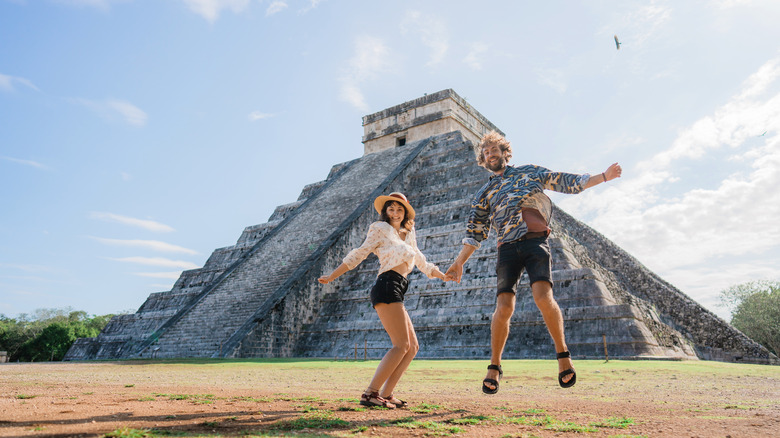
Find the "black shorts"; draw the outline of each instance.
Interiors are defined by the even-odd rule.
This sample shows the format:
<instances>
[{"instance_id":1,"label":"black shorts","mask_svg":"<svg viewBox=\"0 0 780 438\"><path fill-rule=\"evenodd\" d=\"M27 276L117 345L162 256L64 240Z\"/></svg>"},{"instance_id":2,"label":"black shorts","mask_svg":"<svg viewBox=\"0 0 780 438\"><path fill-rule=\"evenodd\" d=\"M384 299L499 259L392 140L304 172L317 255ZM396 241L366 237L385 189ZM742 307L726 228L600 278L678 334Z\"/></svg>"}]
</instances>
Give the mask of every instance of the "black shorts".
<instances>
[{"instance_id":1,"label":"black shorts","mask_svg":"<svg viewBox=\"0 0 780 438\"><path fill-rule=\"evenodd\" d=\"M393 270L389 270L380 274L377 278L375 285L371 289L370 295L372 306L375 306L380 303L384 303L388 304L396 302L403 302L405 293L408 289L409 280Z\"/></svg>"},{"instance_id":2,"label":"black shorts","mask_svg":"<svg viewBox=\"0 0 780 438\"><path fill-rule=\"evenodd\" d=\"M516 293L516 285L524 269L528 271L530 284L540 281L546 281L552 284L551 275L551 261L550 250L546 236L519 241L515 241L503 244L498 249L498 258L496 266L497 283L497 294L506 293Z\"/></svg>"}]
</instances>

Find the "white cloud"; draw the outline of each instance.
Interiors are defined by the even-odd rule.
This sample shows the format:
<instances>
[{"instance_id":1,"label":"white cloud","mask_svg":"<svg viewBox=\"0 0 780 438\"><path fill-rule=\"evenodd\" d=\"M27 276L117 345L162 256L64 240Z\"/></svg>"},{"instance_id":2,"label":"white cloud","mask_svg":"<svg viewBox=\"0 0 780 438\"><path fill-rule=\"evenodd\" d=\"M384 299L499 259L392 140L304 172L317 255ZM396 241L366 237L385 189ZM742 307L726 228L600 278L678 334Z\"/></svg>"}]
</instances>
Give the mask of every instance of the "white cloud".
<instances>
[{"instance_id":1,"label":"white cloud","mask_svg":"<svg viewBox=\"0 0 780 438\"><path fill-rule=\"evenodd\" d=\"M172 227L155 221L139 219L106 212L92 212L89 218L114 222L144 229L156 232L170 232L175 230Z\"/></svg>"},{"instance_id":2,"label":"white cloud","mask_svg":"<svg viewBox=\"0 0 780 438\"><path fill-rule=\"evenodd\" d=\"M248 0L181 0L194 12L204 18L211 23L217 20L222 10L230 10L235 13L240 13L249 5L250 1Z\"/></svg>"},{"instance_id":3,"label":"white cloud","mask_svg":"<svg viewBox=\"0 0 780 438\"><path fill-rule=\"evenodd\" d=\"M321 2L325 0L309 0L309 2L307 6L303 8L298 12L302 13L306 13L313 9L317 8Z\"/></svg>"},{"instance_id":4,"label":"white cloud","mask_svg":"<svg viewBox=\"0 0 780 438\"><path fill-rule=\"evenodd\" d=\"M256 121L272 117L274 116L274 114L264 113L263 113L259 111L253 111L248 115L248 119L251 121Z\"/></svg>"},{"instance_id":5,"label":"white cloud","mask_svg":"<svg viewBox=\"0 0 780 438\"><path fill-rule=\"evenodd\" d=\"M483 62L481 56L488 50L489 46L484 43L477 42L470 44L469 51L462 61L474 70L482 70L483 66Z\"/></svg>"},{"instance_id":6,"label":"white cloud","mask_svg":"<svg viewBox=\"0 0 780 438\"><path fill-rule=\"evenodd\" d=\"M726 103L681 132L669 148L630 169L625 169L621 179L560 201L561 208L577 216L592 216L591 224L663 277L680 286L683 291L691 287L700 300L713 301L718 292L729 285L748 280L760 273L764 277L780 277L780 227L776 224L780 213L780 122L780 93L774 91L780 83L780 59L772 59L744 81L742 90ZM740 264L758 267L754 269L736 268Z\"/></svg>"},{"instance_id":7,"label":"white cloud","mask_svg":"<svg viewBox=\"0 0 780 438\"><path fill-rule=\"evenodd\" d=\"M128 240L104 238L89 236L91 238L99 242L107 245L140 248L152 250L160 252L181 253L195 255L199 253L194 250L171 244L164 242L152 240L140 240L136 239Z\"/></svg>"},{"instance_id":8,"label":"white cloud","mask_svg":"<svg viewBox=\"0 0 780 438\"><path fill-rule=\"evenodd\" d=\"M360 87L362 83L375 78L381 73L390 68L388 60L390 52L388 48L381 39L368 36L360 36L355 39L355 51L352 57L347 62L347 68L340 80L341 84L340 98L358 109L365 111L369 109L366 103Z\"/></svg>"},{"instance_id":9,"label":"white cloud","mask_svg":"<svg viewBox=\"0 0 780 438\"><path fill-rule=\"evenodd\" d=\"M407 11L407 12L401 24L401 33L405 35L409 34L414 35L419 37L423 45L427 46L431 50L430 58L426 65L431 66L438 64L443 60L449 46L447 29L445 24L441 21L435 18L428 16L424 16L418 11Z\"/></svg>"},{"instance_id":10,"label":"white cloud","mask_svg":"<svg viewBox=\"0 0 780 438\"><path fill-rule=\"evenodd\" d=\"M20 84L32 89L36 91L40 91L30 80L20 77L5 75L0 73L0 91L5 91L9 92L15 90L14 84Z\"/></svg>"},{"instance_id":11,"label":"white cloud","mask_svg":"<svg viewBox=\"0 0 780 438\"><path fill-rule=\"evenodd\" d=\"M199 266L191 262L179 260L175 260L159 257L143 257L138 256L134 257L114 258L107 258L110 260L126 263L141 264L151 266L187 269L191 269L198 268Z\"/></svg>"},{"instance_id":12,"label":"white cloud","mask_svg":"<svg viewBox=\"0 0 780 438\"><path fill-rule=\"evenodd\" d=\"M5 156L0 156L0 159L20 164L27 166L33 167L44 170L48 170L48 166L38 162L30 160L19 159Z\"/></svg>"},{"instance_id":13,"label":"white cloud","mask_svg":"<svg viewBox=\"0 0 780 438\"><path fill-rule=\"evenodd\" d=\"M130 173L126 172L120 172L120 177L121 177L123 181L128 181L132 180L132 176Z\"/></svg>"},{"instance_id":14,"label":"white cloud","mask_svg":"<svg viewBox=\"0 0 780 438\"><path fill-rule=\"evenodd\" d=\"M128 102L119 100L109 100L107 103L108 107L123 116L127 123L138 126L142 126L145 125L147 117L146 113Z\"/></svg>"},{"instance_id":15,"label":"white cloud","mask_svg":"<svg viewBox=\"0 0 780 438\"><path fill-rule=\"evenodd\" d=\"M126 123L136 126L145 126L148 115L142 110L130 103L122 100L113 99L109 99L102 101L96 101L85 99L73 99L73 101L87 107L101 116L108 119L112 119L117 116L121 117Z\"/></svg>"},{"instance_id":16,"label":"white cloud","mask_svg":"<svg viewBox=\"0 0 780 438\"><path fill-rule=\"evenodd\" d=\"M660 30L670 19L672 15L672 7L666 4L666 1L653 0L648 4L644 4L639 8L628 13L619 19L619 23L622 23L618 36L622 44L627 43L626 47L641 48L654 38L661 33Z\"/></svg>"},{"instance_id":17,"label":"white cloud","mask_svg":"<svg viewBox=\"0 0 780 438\"><path fill-rule=\"evenodd\" d=\"M280 12L288 7L288 6L285 0L275 0L269 5L266 11L266 16L270 16Z\"/></svg>"}]
</instances>

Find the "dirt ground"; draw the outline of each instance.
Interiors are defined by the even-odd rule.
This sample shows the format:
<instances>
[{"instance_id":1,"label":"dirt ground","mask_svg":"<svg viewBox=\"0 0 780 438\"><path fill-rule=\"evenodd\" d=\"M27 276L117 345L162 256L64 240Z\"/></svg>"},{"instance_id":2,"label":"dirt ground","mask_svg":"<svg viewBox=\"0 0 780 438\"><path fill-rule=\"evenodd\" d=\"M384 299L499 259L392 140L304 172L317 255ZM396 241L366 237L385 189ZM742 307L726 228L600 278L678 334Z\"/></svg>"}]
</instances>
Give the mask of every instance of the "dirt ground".
<instances>
[{"instance_id":1,"label":"dirt ground","mask_svg":"<svg viewBox=\"0 0 780 438\"><path fill-rule=\"evenodd\" d=\"M480 392L486 361L414 361L395 393L409 402L409 409L362 409L356 401L372 375L378 361L235 360L231 361L144 361L68 363L0 364L0 436L68 437L73 436L297 436L316 437L339 436L577 437L757 437L780 436L780 367L692 361L678 362L644 361L576 361L578 383L568 390L557 387L555 361L506 361L499 393L490 397Z\"/></svg>"}]
</instances>

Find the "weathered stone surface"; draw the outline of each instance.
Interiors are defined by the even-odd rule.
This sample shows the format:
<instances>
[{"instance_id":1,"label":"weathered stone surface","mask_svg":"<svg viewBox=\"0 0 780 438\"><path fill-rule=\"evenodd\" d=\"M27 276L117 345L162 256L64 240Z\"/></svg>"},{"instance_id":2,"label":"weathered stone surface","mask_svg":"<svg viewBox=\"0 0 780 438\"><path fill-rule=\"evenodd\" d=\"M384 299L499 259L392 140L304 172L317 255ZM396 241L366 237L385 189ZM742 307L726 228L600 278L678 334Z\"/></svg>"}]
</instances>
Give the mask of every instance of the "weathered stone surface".
<instances>
[{"instance_id":1,"label":"weathered stone surface","mask_svg":"<svg viewBox=\"0 0 780 438\"><path fill-rule=\"evenodd\" d=\"M370 223L378 219L371 202L379 194L402 190L416 208L417 243L429 259L445 271L460 249L471 197L490 175L475 163L473 148L474 131L442 131L399 147L391 147L333 167L326 180L307 185L297 200L277 208L267 223L246 227L234 246L216 249L203 268L184 272L171 291L151 294L135 314L115 317L97 338L79 339L66 356L66 360L135 357L291 357L381 357L391 344L367 298L379 265L374 255L333 283L321 286L315 278L336 268L349 250L361 244ZM567 342L575 358L603 358L605 342L610 358L695 358L777 364L779 359L655 275L612 242L556 207L552 225L553 280L556 297L564 313ZM411 286L404 303L415 325L421 347L418 358L487 358L490 350L490 320L495 304L495 238L491 236L466 264L461 284L429 280L417 270L410 275ZM554 348L540 314L531 297L527 276L522 276L505 358L554 358ZM415 105L457 106L462 110L469 106L453 93L423 98L365 117L364 121L390 133L398 116L415 114ZM482 129L490 124L477 112L466 113L469 118ZM436 107L417 113L417 119L437 116ZM440 104L441 98L455 101Z\"/></svg>"}]
</instances>

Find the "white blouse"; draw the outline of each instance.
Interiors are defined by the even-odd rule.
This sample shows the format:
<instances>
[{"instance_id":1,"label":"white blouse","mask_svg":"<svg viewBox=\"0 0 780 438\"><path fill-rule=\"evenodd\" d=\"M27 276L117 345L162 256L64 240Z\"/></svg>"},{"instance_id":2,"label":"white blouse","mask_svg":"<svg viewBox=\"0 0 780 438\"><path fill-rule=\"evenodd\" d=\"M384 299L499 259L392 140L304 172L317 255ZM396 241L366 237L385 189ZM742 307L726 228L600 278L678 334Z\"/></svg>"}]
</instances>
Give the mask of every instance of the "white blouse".
<instances>
[{"instance_id":1,"label":"white blouse","mask_svg":"<svg viewBox=\"0 0 780 438\"><path fill-rule=\"evenodd\" d=\"M355 268L371 253L376 254L380 263L379 274L388 271L397 266L411 261L429 278L433 278L432 273L437 267L433 264L428 262L417 246L415 228L407 233L405 240L402 240L394 228L388 222L378 221L370 225L365 241L361 246L350 251L343 260L350 270Z\"/></svg>"}]
</instances>

